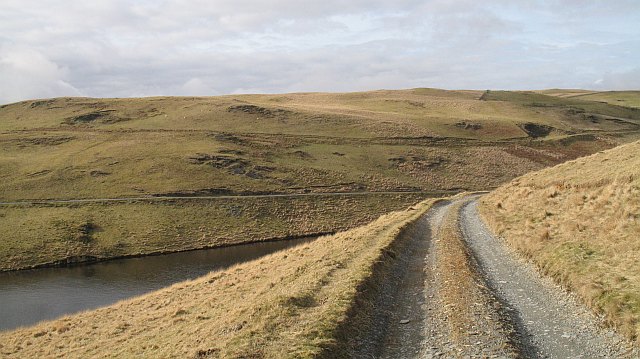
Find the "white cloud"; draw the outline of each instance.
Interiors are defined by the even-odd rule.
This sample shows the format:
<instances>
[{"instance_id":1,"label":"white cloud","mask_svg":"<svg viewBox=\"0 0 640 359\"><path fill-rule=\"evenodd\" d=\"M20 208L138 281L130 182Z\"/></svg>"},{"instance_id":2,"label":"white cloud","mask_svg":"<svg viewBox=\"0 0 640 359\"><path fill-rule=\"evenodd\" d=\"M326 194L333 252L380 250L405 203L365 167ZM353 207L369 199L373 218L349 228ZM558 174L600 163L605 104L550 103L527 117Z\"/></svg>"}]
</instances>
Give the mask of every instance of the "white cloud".
<instances>
[{"instance_id":1,"label":"white cloud","mask_svg":"<svg viewBox=\"0 0 640 359\"><path fill-rule=\"evenodd\" d=\"M594 87L599 89L601 88L608 89L612 88L622 90L638 90L639 88L638 84L640 83L640 67L636 67L627 71L616 71L608 72L604 74L603 78L597 79L594 83Z\"/></svg>"},{"instance_id":2,"label":"white cloud","mask_svg":"<svg viewBox=\"0 0 640 359\"><path fill-rule=\"evenodd\" d=\"M218 94L209 83L199 78L192 78L182 85L182 89L181 93L188 96L210 96Z\"/></svg>"},{"instance_id":3,"label":"white cloud","mask_svg":"<svg viewBox=\"0 0 640 359\"><path fill-rule=\"evenodd\" d=\"M37 51L30 48L2 46L0 50L0 93L0 103L10 102L34 98L42 98L58 96L80 96L81 92L65 81L68 69L62 68Z\"/></svg>"},{"instance_id":4,"label":"white cloud","mask_svg":"<svg viewBox=\"0 0 640 359\"><path fill-rule=\"evenodd\" d=\"M505 0L478 1L474 0L355 0L351 1L257 0L96 0L89 2L78 0L3 0L0 4L0 102L39 97L79 94L100 97L118 96L219 94L240 92L341 91L424 86L450 88L500 88L581 87L616 88L620 86L640 88L640 78L615 74L640 64L640 2L633 0L606 1L602 0L545 0L517 2Z\"/></svg>"}]
</instances>

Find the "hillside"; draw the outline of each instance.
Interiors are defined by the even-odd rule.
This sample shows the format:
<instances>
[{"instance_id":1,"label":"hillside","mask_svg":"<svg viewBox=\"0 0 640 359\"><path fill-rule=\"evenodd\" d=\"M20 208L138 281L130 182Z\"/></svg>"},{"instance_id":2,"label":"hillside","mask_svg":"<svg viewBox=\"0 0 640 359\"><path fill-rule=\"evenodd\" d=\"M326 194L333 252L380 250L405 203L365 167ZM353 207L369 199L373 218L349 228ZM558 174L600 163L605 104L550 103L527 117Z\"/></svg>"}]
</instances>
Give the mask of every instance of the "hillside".
<instances>
[{"instance_id":1,"label":"hillside","mask_svg":"<svg viewBox=\"0 0 640 359\"><path fill-rule=\"evenodd\" d=\"M358 226L389 210L402 208L421 198L462 191L492 189L520 175L640 138L640 109L529 92L473 91L449 91L430 89L335 94L317 93L207 97L167 97L128 99L58 98L23 102L0 106L0 235L5 239L0 250L0 270L199 248L336 231Z\"/></svg>"},{"instance_id":2,"label":"hillside","mask_svg":"<svg viewBox=\"0 0 640 359\"><path fill-rule=\"evenodd\" d=\"M24 102L3 106L0 110L2 185L0 196L3 200L62 198L86 198L191 193L222 193L358 190L487 188L527 171L606 147L606 142L576 135L619 136L638 133L640 125L640 110L528 93L498 92L484 93L420 89L416 90L342 94L247 95L204 98L91 99L69 98ZM481 170L492 170L481 180L472 179ZM492 169L498 162L506 165L504 169ZM530 143L529 138L546 139L537 143Z\"/></svg>"},{"instance_id":3,"label":"hillside","mask_svg":"<svg viewBox=\"0 0 640 359\"><path fill-rule=\"evenodd\" d=\"M396 257L395 252L405 244L403 235L436 201L430 200L409 209L388 214L365 226L335 235L320 238L313 242L169 287L165 289L103 308L0 334L0 356L10 358L66 356L70 358L115 357L276 358L347 357L342 351L349 346L345 343L357 333L344 327L361 310L366 311L373 282ZM361 322L356 331L368 331L368 326Z\"/></svg>"},{"instance_id":4,"label":"hillside","mask_svg":"<svg viewBox=\"0 0 640 359\"><path fill-rule=\"evenodd\" d=\"M606 315L609 322L615 325L630 338L637 338L640 331L640 262L637 257L640 252L640 148L640 142L635 142L572 161L518 178L484 197L480 207L481 213L494 230L519 252L536 263L539 267L577 295L593 309Z\"/></svg>"},{"instance_id":5,"label":"hillside","mask_svg":"<svg viewBox=\"0 0 640 359\"><path fill-rule=\"evenodd\" d=\"M603 92L579 90L546 90L540 92L547 95L578 99L584 101L596 101L621 106L636 108L640 108L640 91L609 91Z\"/></svg>"}]
</instances>

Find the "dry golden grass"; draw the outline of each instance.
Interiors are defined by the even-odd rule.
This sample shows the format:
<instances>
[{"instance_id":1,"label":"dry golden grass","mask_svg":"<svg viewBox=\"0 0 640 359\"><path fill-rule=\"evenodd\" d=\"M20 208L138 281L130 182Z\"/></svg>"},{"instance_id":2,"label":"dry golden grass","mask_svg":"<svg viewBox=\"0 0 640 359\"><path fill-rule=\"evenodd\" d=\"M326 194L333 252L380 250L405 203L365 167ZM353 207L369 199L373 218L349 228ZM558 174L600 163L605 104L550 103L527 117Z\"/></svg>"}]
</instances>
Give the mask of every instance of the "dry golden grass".
<instances>
[{"instance_id":1,"label":"dry golden grass","mask_svg":"<svg viewBox=\"0 0 640 359\"><path fill-rule=\"evenodd\" d=\"M526 122L555 128L548 138L562 138L587 131L605 132L610 131L639 132L628 124L605 120L595 123L581 118L590 114L592 101L566 103L552 96L511 93L492 93L491 100L479 101L479 93L426 89L334 94L251 95L193 98L106 99L65 98L17 103L0 107L0 199L9 200L55 198L81 198L149 195L215 188L236 192L267 191L293 191L293 187L317 190L320 185L362 187L376 190L403 187L435 188L448 180L451 187L477 189L483 181L460 181L442 171L439 165L420 168L418 175L436 176L436 182L422 181L399 170L392 158L409 157L416 147L432 153L423 160L426 165L439 159L455 164L469 155L455 153L455 147L462 146L472 151L482 151L476 142L464 142L471 139L487 141L492 147L503 150L515 144L526 147L542 146L560 154L565 150L556 143L531 143L521 127ZM506 171L487 163L500 177L496 182L522 174L541 163L525 156L522 168L514 163L502 167L514 170ZM614 106L599 104L595 112L626 117L633 121L640 119L640 114L621 112ZM593 137L585 141L595 146L591 149L583 148L582 155L601 149L607 145ZM492 156L475 156L482 164L487 157L502 161L502 152ZM423 136L457 138L449 142L436 142ZM490 142L515 138L516 143ZM375 179L370 176L373 168L378 174Z\"/></svg>"},{"instance_id":2,"label":"dry golden grass","mask_svg":"<svg viewBox=\"0 0 640 359\"><path fill-rule=\"evenodd\" d=\"M161 358L177 357L246 358L307 358L333 352L337 343L336 332L339 325L344 321L359 294L356 288L372 275L377 262L390 259L385 252L396 240L403 229L425 213L435 201L429 200L407 210L387 214L368 225L332 236L323 237L313 242L224 270L212 273L196 280L180 283L166 289L100 309L40 324L33 327L0 333L0 355L10 358L63 357L76 358L103 357L138 357Z\"/></svg>"},{"instance_id":3,"label":"dry golden grass","mask_svg":"<svg viewBox=\"0 0 640 359\"><path fill-rule=\"evenodd\" d=\"M480 207L483 216L495 231L505 238L510 245L532 260L545 272L551 275L581 298L595 310L602 313L629 338L637 338L640 331L640 157L640 142L635 142L521 177L484 197Z\"/></svg>"},{"instance_id":4,"label":"dry golden grass","mask_svg":"<svg viewBox=\"0 0 640 359\"><path fill-rule=\"evenodd\" d=\"M493 133L493 139L525 136L516 124L528 121L547 122L544 115L531 109L506 102L494 102L478 101L480 94L472 92L418 89L397 91L380 91L338 94L328 93L312 93L273 95L244 95L213 97L164 97L137 99L111 99L65 98L23 102L2 106L0 110L0 130L12 130L97 128L112 130L156 130L211 131L241 133L264 133L367 138L376 137L415 137L436 135L489 138L483 129L469 132L451 125L458 121L464 120L500 126L501 131ZM94 119L86 116L79 121L73 119L86 114L100 114ZM244 112L242 106L254 106Z\"/></svg>"}]
</instances>

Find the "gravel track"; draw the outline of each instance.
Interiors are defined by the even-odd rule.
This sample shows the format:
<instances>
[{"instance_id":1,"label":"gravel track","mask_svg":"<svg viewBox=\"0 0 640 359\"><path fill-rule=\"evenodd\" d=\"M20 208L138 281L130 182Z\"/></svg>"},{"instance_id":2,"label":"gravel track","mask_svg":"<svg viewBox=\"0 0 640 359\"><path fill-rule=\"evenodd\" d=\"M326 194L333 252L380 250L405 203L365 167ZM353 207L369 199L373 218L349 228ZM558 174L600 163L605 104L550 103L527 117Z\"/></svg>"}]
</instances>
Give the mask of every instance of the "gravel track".
<instances>
[{"instance_id":1,"label":"gravel track","mask_svg":"<svg viewBox=\"0 0 640 359\"><path fill-rule=\"evenodd\" d=\"M541 276L533 265L523 261L490 232L478 215L476 201L472 200L465 204L460 211L460 227L467 244L473 252L483 276L494 293L509 309L516 326L524 355L530 358L637 358L639 354L624 339L611 329L604 328L602 319L597 317L573 297L552 282L549 278Z\"/></svg>"},{"instance_id":2,"label":"gravel track","mask_svg":"<svg viewBox=\"0 0 640 359\"><path fill-rule=\"evenodd\" d=\"M407 232L402 247L388 275L381 281L373 311L369 314L372 323L377 323L370 333L354 340L360 344L350 357L359 358L508 358L512 357L535 358L639 358L640 354L631 344L614 331L605 327L603 321L549 278L540 275L536 268L523 260L487 229L477 212L476 195L438 203ZM475 286L451 298L451 283L458 285L471 279ZM469 259L454 266L447 265L460 249L468 254ZM468 308L462 322L453 319L452 308ZM462 243L462 249L451 244Z\"/></svg>"},{"instance_id":3,"label":"gravel track","mask_svg":"<svg viewBox=\"0 0 640 359\"><path fill-rule=\"evenodd\" d=\"M407 270L402 277L397 278L398 287L396 288L395 299L390 308L390 318L379 357L391 359L400 358L422 358L433 353L444 353L439 344L443 342L442 337L446 334L441 323L436 323L431 313L436 305L435 281L434 274L430 269L435 262L433 251L434 244L432 240L435 231L437 231L451 202L442 202L437 204L424 216L417 222L419 238L414 238L412 249L405 263Z\"/></svg>"}]
</instances>

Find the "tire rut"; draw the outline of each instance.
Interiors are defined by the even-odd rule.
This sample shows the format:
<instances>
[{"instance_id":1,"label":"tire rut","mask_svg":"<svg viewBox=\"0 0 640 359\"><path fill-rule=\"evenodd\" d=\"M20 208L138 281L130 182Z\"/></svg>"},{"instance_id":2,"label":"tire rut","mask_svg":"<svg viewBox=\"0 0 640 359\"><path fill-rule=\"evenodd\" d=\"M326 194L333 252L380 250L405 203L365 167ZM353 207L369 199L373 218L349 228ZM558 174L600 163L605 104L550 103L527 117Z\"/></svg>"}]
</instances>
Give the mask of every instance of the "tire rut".
<instances>
[{"instance_id":1,"label":"tire rut","mask_svg":"<svg viewBox=\"0 0 640 359\"><path fill-rule=\"evenodd\" d=\"M430 325L428 329L437 340L433 341L425 357L468 358L514 358L522 356L519 347L514 339L515 330L502 304L493 294L478 271L478 266L472 254L469 250L459 230L459 211L466 199L462 199L454 202L449 208L436 234L435 246L432 251L433 261L428 269L434 276L434 282L429 284L435 292L431 314Z\"/></svg>"},{"instance_id":2,"label":"tire rut","mask_svg":"<svg viewBox=\"0 0 640 359\"><path fill-rule=\"evenodd\" d=\"M465 199L457 199L439 203L415 224L418 231L413 231L407 243L409 250L399 253L396 270L392 277L385 280L386 292L378 302L377 307L385 307L385 321L379 319L380 327L378 333L379 348L375 355L364 355L356 357L394 358L516 358L518 352L511 342L509 325L501 320L504 316L499 306L493 305L495 299L475 273L475 266L470 255L465 251L463 241L457 229L458 223L457 212ZM457 286L465 286L462 292L458 290ZM458 255L461 251L465 252L462 256Z\"/></svg>"},{"instance_id":3,"label":"tire rut","mask_svg":"<svg viewBox=\"0 0 640 359\"><path fill-rule=\"evenodd\" d=\"M389 307L389 318L379 358L413 358L424 357L426 352L435 345L434 340L438 338L434 336L426 329L432 327L430 311L433 310L433 304L435 296L434 277L430 269L434 262L433 249L433 233L438 230L446 212L450 206L450 202L446 201L436 205L416 223L419 229L417 238L413 238L413 247L405 260L406 272L397 279L398 286L395 293L395 299Z\"/></svg>"}]
</instances>

